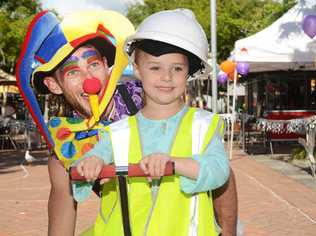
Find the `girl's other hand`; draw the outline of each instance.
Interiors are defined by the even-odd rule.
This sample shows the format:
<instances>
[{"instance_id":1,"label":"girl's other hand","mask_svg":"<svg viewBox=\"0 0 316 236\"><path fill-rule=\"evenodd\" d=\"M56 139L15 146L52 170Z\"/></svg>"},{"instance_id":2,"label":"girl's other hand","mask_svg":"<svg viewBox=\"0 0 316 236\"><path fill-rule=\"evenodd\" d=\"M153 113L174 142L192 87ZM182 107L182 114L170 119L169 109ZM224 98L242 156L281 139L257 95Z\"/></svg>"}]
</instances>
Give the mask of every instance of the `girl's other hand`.
<instances>
[{"instance_id":1,"label":"girl's other hand","mask_svg":"<svg viewBox=\"0 0 316 236\"><path fill-rule=\"evenodd\" d=\"M165 172L166 164L169 161L171 161L171 159L169 155L158 153L154 153L156 154L151 154L143 158L140 163L140 166L144 173L149 175L150 177L155 178L159 178L163 176ZM149 182L151 179L152 178L149 178Z\"/></svg>"},{"instance_id":2,"label":"girl's other hand","mask_svg":"<svg viewBox=\"0 0 316 236\"><path fill-rule=\"evenodd\" d=\"M77 166L77 170L80 175L85 177L85 178L88 182L92 182L96 180L98 177L101 171L104 164L103 160L95 156L91 156L91 157L86 158L79 162L79 163ZM107 181L103 181L101 182L105 182Z\"/></svg>"}]
</instances>

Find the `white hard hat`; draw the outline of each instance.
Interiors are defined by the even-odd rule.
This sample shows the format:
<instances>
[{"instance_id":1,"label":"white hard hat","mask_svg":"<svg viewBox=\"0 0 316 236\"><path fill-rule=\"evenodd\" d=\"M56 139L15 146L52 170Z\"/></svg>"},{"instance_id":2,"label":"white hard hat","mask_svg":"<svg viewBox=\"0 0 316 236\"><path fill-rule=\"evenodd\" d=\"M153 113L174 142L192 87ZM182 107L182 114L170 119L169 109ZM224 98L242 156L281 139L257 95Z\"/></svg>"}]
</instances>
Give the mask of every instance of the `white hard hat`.
<instances>
[{"instance_id":1,"label":"white hard hat","mask_svg":"<svg viewBox=\"0 0 316 236\"><path fill-rule=\"evenodd\" d=\"M142 22L137 29L135 34L127 38L125 42L125 49L128 54L132 55L134 48L132 43L146 39L158 41L173 45L186 50L200 59L203 68L197 71L194 75L194 78L202 74L210 74L211 68L207 61L208 51L208 42L204 31L196 19L192 11L187 9L177 9L173 10L165 10L151 15Z\"/></svg>"}]
</instances>

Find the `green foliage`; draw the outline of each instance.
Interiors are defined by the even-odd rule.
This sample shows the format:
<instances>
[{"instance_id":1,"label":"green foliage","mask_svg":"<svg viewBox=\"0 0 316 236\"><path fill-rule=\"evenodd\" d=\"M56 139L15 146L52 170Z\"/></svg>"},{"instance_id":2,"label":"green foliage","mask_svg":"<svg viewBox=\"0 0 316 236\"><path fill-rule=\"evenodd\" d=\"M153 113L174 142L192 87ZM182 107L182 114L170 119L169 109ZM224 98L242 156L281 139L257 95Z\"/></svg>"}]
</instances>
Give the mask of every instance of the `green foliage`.
<instances>
[{"instance_id":1,"label":"green foliage","mask_svg":"<svg viewBox=\"0 0 316 236\"><path fill-rule=\"evenodd\" d=\"M6 12L14 14L24 13L29 14L29 15L39 11L40 9L40 3L39 5L38 1L30 0L21 0L17 1L7 0L0 0L0 8L5 10ZM23 12L21 12L17 9L21 7L25 8L24 9Z\"/></svg>"},{"instance_id":2,"label":"green foliage","mask_svg":"<svg viewBox=\"0 0 316 236\"><path fill-rule=\"evenodd\" d=\"M217 0L217 29L218 61L224 60L228 57L234 46L234 42L239 39L246 37L259 31L271 24L295 4L295 0L286 0L281 3L271 0ZM143 5L139 4L135 5L130 8L127 16L136 26L149 15L158 11L167 9L184 8L191 9L195 14L198 20L206 32L208 39L210 39L210 0L163 0L159 1L153 0L145 0Z\"/></svg>"},{"instance_id":3,"label":"green foliage","mask_svg":"<svg viewBox=\"0 0 316 236\"><path fill-rule=\"evenodd\" d=\"M298 160L302 160L306 159L306 152L304 148L302 147L296 147L298 148L294 148L292 151L291 157L292 161L293 159Z\"/></svg>"},{"instance_id":4,"label":"green foliage","mask_svg":"<svg viewBox=\"0 0 316 236\"><path fill-rule=\"evenodd\" d=\"M270 25L287 11L295 4L295 0L284 1L283 5L272 0L223 0L219 1L218 12L218 37L217 35L218 43L218 56L219 60L224 60L228 57L234 46L234 42L239 39L243 38L256 33Z\"/></svg>"},{"instance_id":5,"label":"green foliage","mask_svg":"<svg viewBox=\"0 0 316 236\"><path fill-rule=\"evenodd\" d=\"M144 0L144 5L140 4L133 5L129 9L127 17L132 21L135 26L139 25L142 21L144 19L148 16L156 12L163 10L181 8L186 8L190 9L195 12L197 18L201 24L205 23L207 22L203 20L208 17L208 23L210 18L209 14L210 10L209 8L208 1L204 0L162 0L158 1L152 0ZM209 26L209 22L205 27Z\"/></svg>"},{"instance_id":6,"label":"green foliage","mask_svg":"<svg viewBox=\"0 0 316 236\"><path fill-rule=\"evenodd\" d=\"M14 69L18 55L20 51L20 48L28 26L34 15L41 10L40 4L34 0L6 1L0 0L0 39L1 37L0 46L0 68L9 73L14 73Z\"/></svg>"}]
</instances>

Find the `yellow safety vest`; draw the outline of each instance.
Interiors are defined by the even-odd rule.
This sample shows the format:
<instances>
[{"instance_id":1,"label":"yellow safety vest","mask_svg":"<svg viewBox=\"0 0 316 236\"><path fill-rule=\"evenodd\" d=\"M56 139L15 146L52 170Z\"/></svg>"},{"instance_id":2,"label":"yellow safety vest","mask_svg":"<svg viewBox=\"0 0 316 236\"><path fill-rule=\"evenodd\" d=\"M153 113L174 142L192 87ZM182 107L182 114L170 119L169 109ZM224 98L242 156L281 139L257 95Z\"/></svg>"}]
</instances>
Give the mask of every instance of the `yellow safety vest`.
<instances>
[{"instance_id":1,"label":"yellow safety vest","mask_svg":"<svg viewBox=\"0 0 316 236\"><path fill-rule=\"evenodd\" d=\"M218 235L215 229L213 206L212 199L208 196L207 192L192 194L186 194L180 190L179 175L163 177L161 182L156 200L152 200L151 189L146 178L140 177L128 178L128 185L129 214L132 236L170 236L211 236ZM218 115L212 115L211 113L198 109L190 108L182 118L170 153L171 156L187 158L195 154L202 154L212 139L215 132L221 132L223 129L223 123ZM137 121L135 115L127 118L110 125L109 130L112 142L115 164L139 163L142 157L142 150L139 135ZM117 181L114 180L104 185L102 193L102 201L100 211L93 230L93 235L107 235L120 236L124 236L118 186ZM115 142L119 139L119 143Z\"/></svg>"}]
</instances>

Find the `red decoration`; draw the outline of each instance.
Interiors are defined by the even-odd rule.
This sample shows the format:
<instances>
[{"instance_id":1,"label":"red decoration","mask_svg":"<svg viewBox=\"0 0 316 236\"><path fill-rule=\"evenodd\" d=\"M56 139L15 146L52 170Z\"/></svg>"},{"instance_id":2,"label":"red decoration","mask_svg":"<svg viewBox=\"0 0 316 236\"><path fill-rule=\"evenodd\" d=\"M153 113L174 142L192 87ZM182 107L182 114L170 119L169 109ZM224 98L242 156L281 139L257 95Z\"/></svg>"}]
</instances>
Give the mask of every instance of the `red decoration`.
<instances>
[{"instance_id":1,"label":"red decoration","mask_svg":"<svg viewBox=\"0 0 316 236\"><path fill-rule=\"evenodd\" d=\"M94 147L94 144L90 143L85 143L82 147L81 149L81 153L82 155L90 150Z\"/></svg>"},{"instance_id":2,"label":"red decoration","mask_svg":"<svg viewBox=\"0 0 316 236\"><path fill-rule=\"evenodd\" d=\"M72 133L70 129L68 128L63 128L65 127L61 128L57 131L56 136L58 140L63 140L67 138Z\"/></svg>"},{"instance_id":3,"label":"red decoration","mask_svg":"<svg viewBox=\"0 0 316 236\"><path fill-rule=\"evenodd\" d=\"M101 83L99 79L95 78L90 78L92 79L86 79L83 84L83 89L85 93L90 94L95 94L99 93L99 92L101 89Z\"/></svg>"}]
</instances>

